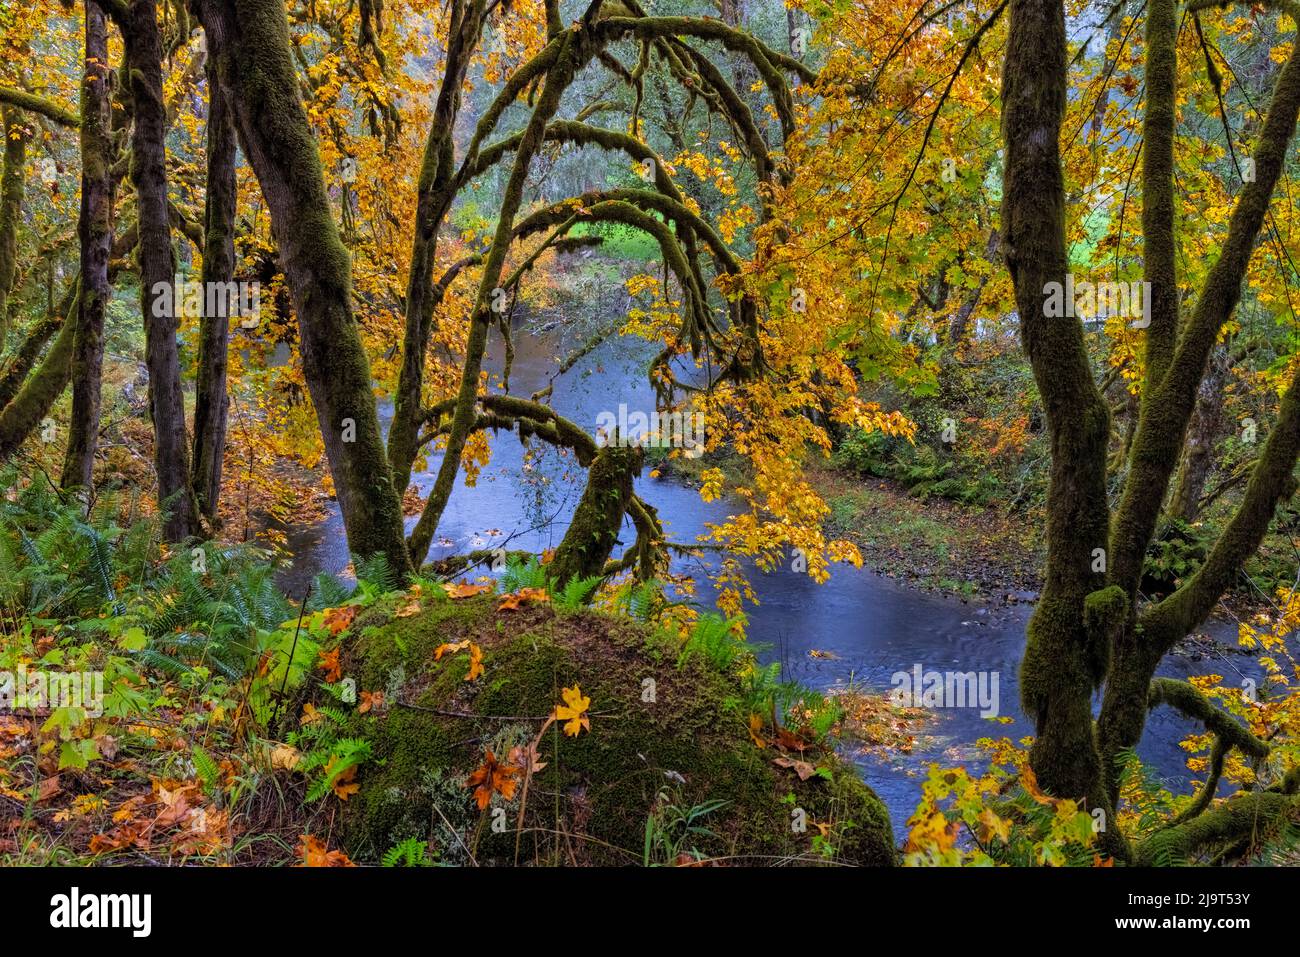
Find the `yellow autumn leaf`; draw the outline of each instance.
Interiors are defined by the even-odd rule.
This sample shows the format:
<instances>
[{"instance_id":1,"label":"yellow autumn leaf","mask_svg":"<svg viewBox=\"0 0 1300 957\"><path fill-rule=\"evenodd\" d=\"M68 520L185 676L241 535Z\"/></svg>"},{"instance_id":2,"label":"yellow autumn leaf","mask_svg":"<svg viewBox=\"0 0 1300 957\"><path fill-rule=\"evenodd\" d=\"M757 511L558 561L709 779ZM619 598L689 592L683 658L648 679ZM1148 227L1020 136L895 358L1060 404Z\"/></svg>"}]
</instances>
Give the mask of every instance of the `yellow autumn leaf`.
<instances>
[{"instance_id":1,"label":"yellow autumn leaf","mask_svg":"<svg viewBox=\"0 0 1300 957\"><path fill-rule=\"evenodd\" d=\"M586 712L590 705L590 698L582 695L579 685L575 683L574 687L562 689L562 699L564 704L556 706L554 715L557 720L566 722L563 729L566 736L577 737L582 729L590 730L589 718Z\"/></svg>"}]
</instances>

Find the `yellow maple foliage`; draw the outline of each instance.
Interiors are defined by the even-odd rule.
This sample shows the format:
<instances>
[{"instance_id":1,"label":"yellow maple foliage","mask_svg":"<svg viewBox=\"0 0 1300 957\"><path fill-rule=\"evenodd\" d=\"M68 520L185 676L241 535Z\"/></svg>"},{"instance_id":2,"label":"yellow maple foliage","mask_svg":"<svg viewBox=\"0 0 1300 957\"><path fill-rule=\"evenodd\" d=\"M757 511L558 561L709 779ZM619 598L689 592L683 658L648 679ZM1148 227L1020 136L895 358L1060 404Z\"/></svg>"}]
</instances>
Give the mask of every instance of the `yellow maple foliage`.
<instances>
[{"instance_id":1,"label":"yellow maple foliage","mask_svg":"<svg viewBox=\"0 0 1300 957\"><path fill-rule=\"evenodd\" d=\"M586 713L590 705L590 698L582 695L579 685L575 684L572 688L563 688L561 694L563 703L555 707L554 716L556 720L565 722L563 729L566 736L577 737L582 729L590 730L590 724L589 717Z\"/></svg>"}]
</instances>

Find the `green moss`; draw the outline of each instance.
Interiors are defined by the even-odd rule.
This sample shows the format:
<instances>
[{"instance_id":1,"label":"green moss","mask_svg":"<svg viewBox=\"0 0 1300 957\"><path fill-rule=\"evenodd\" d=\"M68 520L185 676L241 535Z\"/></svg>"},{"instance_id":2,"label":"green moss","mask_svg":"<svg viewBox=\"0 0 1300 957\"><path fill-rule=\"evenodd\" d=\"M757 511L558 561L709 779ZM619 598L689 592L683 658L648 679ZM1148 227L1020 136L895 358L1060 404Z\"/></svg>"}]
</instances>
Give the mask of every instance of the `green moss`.
<instances>
[{"instance_id":1,"label":"green moss","mask_svg":"<svg viewBox=\"0 0 1300 957\"><path fill-rule=\"evenodd\" d=\"M395 674L401 679L385 713L358 717L356 731L371 738L376 758L360 771L361 790L344 806L343 841L356 860L372 860L406 836L425 839L448 860L465 859L448 826L456 830L479 863L513 864L518 846L520 863L636 864L642 861L648 816L664 802L687 808L710 801L727 802L702 822L713 834L694 837L688 845L706 855L755 864L798 857L815 861L814 822L831 824L837 860L866 864L893 864L893 836L884 806L851 768L829 753L807 758L826 771L806 781L772 764L775 752L755 746L740 713L725 704L740 691L736 679L694 660L679 668L662 651L663 639L624 619L593 612L557 615L545 606L497 613L495 597L436 602L412 618L388 618L393 604L382 604L360 618L345 662L363 689L391 687ZM523 835L516 833L522 790L506 803L498 797L482 816L463 782L491 746L499 758L535 735L561 698L561 689L577 684L590 700L591 730L570 738L554 723L537 746L544 768L530 781ZM438 645L469 639L482 648L484 674L467 683L468 651L432 658ZM497 806L505 809L506 830L494 832L489 817ZM804 831L792 826L795 808L802 808L809 823Z\"/></svg>"}]
</instances>

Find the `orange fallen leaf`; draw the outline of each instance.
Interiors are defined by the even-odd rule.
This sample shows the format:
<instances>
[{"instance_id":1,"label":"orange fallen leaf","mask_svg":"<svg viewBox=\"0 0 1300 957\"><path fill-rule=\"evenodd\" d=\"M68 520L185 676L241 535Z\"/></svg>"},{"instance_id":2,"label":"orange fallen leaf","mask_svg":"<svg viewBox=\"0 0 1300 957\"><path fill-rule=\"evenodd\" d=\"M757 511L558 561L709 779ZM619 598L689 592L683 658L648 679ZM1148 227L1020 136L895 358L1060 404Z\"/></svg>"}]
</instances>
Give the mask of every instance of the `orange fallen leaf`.
<instances>
[{"instance_id":1,"label":"orange fallen leaf","mask_svg":"<svg viewBox=\"0 0 1300 957\"><path fill-rule=\"evenodd\" d=\"M324 612L323 623L331 635L337 635L350 628L358 612L358 605L349 605L336 608L328 609Z\"/></svg>"},{"instance_id":2,"label":"orange fallen leaf","mask_svg":"<svg viewBox=\"0 0 1300 957\"><path fill-rule=\"evenodd\" d=\"M43 802L52 798L61 791L61 785L59 775L42 779L38 786L37 803Z\"/></svg>"},{"instance_id":3,"label":"orange fallen leaf","mask_svg":"<svg viewBox=\"0 0 1300 957\"><path fill-rule=\"evenodd\" d=\"M512 799L518 784L516 778L523 773L523 769L515 765L500 763L490 749L485 749L485 759L483 764L469 775L466 781L466 787L473 787L476 801L480 811L484 810L490 802L493 793L499 793L507 801Z\"/></svg>"},{"instance_id":4,"label":"orange fallen leaf","mask_svg":"<svg viewBox=\"0 0 1300 957\"><path fill-rule=\"evenodd\" d=\"M1042 805L1057 805L1057 800L1043 792L1038 785L1034 771L1026 764L1021 770L1021 779L1026 792L1038 803Z\"/></svg>"},{"instance_id":5,"label":"orange fallen leaf","mask_svg":"<svg viewBox=\"0 0 1300 957\"><path fill-rule=\"evenodd\" d=\"M458 642L441 644L435 651L435 661L440 660L443 655L458 652L467 648L470 652L470 667L464 681L473 681L483 673L482 660L482 649L475 643L468 640L463 640Z\"/></svg>"},{"instance_id":6,"label":"orange fallen leaf","mask_svg":"<svg viewBox=\"0 0 1300 957\"><path fill-rule=\"evenodd\" d=\"M357 769L354 764L338 775L332 782L331 787L336 796L343 801L347 801L349 797L359 791L360 785L354 781ZM331 759L325 769L326 776L330 775L335 759Z\"/></svg>"},{"instance_id":7,"label":"orange fallen leaf","mask_svg":"<svg viewBox=\"0 0 1300 957\"><path fill-rule=\"evenodd\" d=\"M545 603L550 601L550 595L544 588L532 587L524 587L513 593L505 595L498 606L498 611L518 609L521 605L528 602Z\"/></svg>"},{"instance_id":8,"label":"orange fallen leaf","mask_svg":"<svg viewBox=\"0 0 1300 957\"><path fill-rule=\"evenodd\" d=\"M270 751L270 761L272 769L294 770L301 760L301 752L296 748L287 744L278 744Z\"/></svg>"},{"instance_id":9,"label":"orange fallen leaf","mask_svg":"<svg viewBox=\"0 0 1300 957\"><path fill-rule=\"evenodd\" d=\"M363 714L373 710L377 712L384 710L384 691L376 691L372 692L363 690L360 694L360 701L357 712Z\"/></svg>"},{"instance_id":10,"label":"orange fallen leaf","mask_svg":"<svg viewBox=\"0 0 1300 957\"><path fill-rule=\"evenodd\" d=\"M435 660L440 660L444 653L448 654L457 652L466 648L471 643L467 640L457 642L440 644L435 650Z\"/></svg>"},{"instance_id":11,"label":"orange fallen leaf","mask_svg":"<svg viewBox=\"0 0 1300 957\"><path fill-rule=\"evenodd\" d=\"M351 867L356 866L343 851L336 850L329 850L322 840L313 836L303 834L297 855L302 858L304 867Z\"/></svg>"},{"instance_id":12,"label":"orange fallen leaf","mask_svg":"<svg viewBox=\"0 0 1300 957\"><path fill-rule=\"evenodd\" d=\"M322 651L319 657L319 666L325 673L325 680L330 683L336 683L342 679L342 670L339 660L340 648L336 647L328 652Z\"/></svg>"},{"instance_id":13,"label":"orange fallen leaf","mask_svg":"<svg viewBox=\"0 0 1300 957\"><path fill-rule=\"evenodd\" d=\"M399 618L404 618L411 617L421 612L422 608L418 600L412 600L394 613L394 617Z\"/></svg>"},{"instance_id":14,"label":"orange fallen leaf","mask_svg":"<svg viewBox=\"0 0 1300 957\"><path fill-rule=\"evenodd\" d=\"M748 720L748 729L752 739L758 748L765 748L767 744L766 740L759 734L763 726L763 720L757 713L751 713Z\"/></svg>"},{"instance_id":15,"label":"orange fallen leaf","mask_svg":"<svg viewBox=\"0 0 1300 957\"><path fill-rule=\"evenodd\" d=\"M444 586L447 596L452 599L462 599L475 596L490 590L491 586L486 584L471 584L463 582L457 584Z\"/></svg>"},{"instance_id":16,"label":"orange fallen leaf","mask_svg":"<svg viewBox=\"0 0 1300 957\"><path fill-rule=\"evenodd\" d=\"M810 742L800 735L792 732L785 728L778 728L777 733L778 743L781 748L802 752L810 747Z\"/></svg>"}]
</instances>

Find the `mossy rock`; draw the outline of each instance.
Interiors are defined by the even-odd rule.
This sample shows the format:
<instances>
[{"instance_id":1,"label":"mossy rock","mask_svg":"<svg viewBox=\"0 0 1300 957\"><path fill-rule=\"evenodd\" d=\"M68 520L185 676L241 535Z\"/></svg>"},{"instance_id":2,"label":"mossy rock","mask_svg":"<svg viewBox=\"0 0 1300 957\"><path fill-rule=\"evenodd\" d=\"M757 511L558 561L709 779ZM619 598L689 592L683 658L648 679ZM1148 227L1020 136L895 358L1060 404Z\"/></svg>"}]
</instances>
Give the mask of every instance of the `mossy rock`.
<instances>
[{"instance_id":1,"label":"mossy rock","mask_svg":"<svg viewBox=\"0 0 1300 957\"><path fill-rule=\"evenodd\" d=\"M739 712L726 704L739 693L739 681L694 659L679 667L675 643L628 619L590 611L558 614L545 604L498 612L498 597L484 595L469 599L429 601L416 616L394 616L407 599L385 599L357 619L344 651L345 674L355 675L360 689L387 691L384 711L357 717L351 731L371 739L375 755L358 772L359 791L342 806L342 844L357 861L373 861L405 838L421 839L443 861L485 864L640 864L646 855L647 820L657 808L659 821L706 802L726 802L696 823L709 831L652 843L651 860L688 850L731 864L834 861L876 866L894 864L896 853L886 809L850 766L829 751L803 756L822 771L806 780L772 763L777 752L755 745ZM498 793L481 813L464 779L483 762L486 747L504 761L511 746L534 737L567 688L577 684L590 700L590 729L570 738L554 723L537 746L542 768L529 784L522 830L516 830L523 788L507 801ZM482 648L483 675L467 682L468 650L434 658L438 646L469 639ZM819 824L831 824L830 838L815 842ZM674 838L685 835L680 825L667 832ZM806 814L805 830L792 826Z\"/></svg>"}]
</instances>

